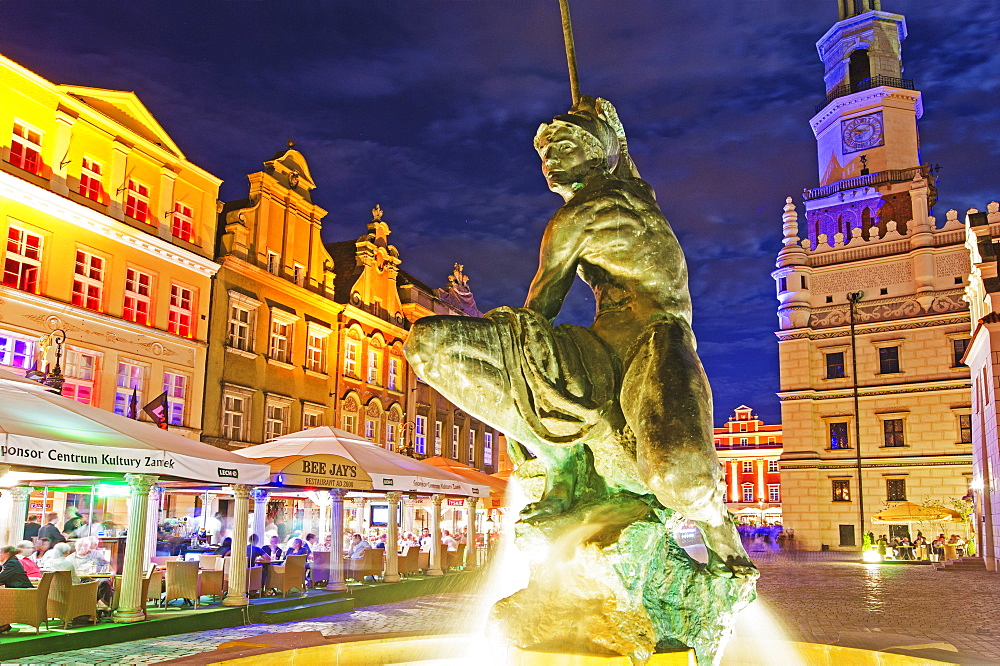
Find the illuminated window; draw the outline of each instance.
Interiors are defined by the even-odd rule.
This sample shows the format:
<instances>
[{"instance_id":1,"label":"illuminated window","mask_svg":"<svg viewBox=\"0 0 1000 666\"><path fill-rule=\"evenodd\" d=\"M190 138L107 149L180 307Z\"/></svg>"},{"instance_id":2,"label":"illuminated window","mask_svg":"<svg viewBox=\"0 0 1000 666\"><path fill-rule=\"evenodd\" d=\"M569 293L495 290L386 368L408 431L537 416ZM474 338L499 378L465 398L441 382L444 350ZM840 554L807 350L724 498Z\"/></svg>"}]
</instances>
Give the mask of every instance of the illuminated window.
<instances>
[{"instance_id":1,"label":"illuminated window","mask_svg":"<svg viewBox=\"0 0 1000 666\"><path fill-rule=\"evenodd\" d=\"M484 447L483 464L491 467L493 463L493 433L487 432L484 435Z\"/></svg>"},{"instance_id":2,"label":"illuminated window","mask_svg":"<svg viewBox=\"0 0 1000 666\"><path fill-rule=\"evenodd\" d=\"M127 186L125 209L125 214L130 217L142 222L149 222L149 186L129 178Z\"/></svg>"},{"instance_id":3,"label":"illuminated window","mask_svg":"<svg viewBox=\"0 0 1000 666\"><path fill-rule=\"evenodd\" d=\"M300 286L305 286L306 271L305 267L301 264L295 263L293 266L293 279L294 283Z\"/></svg>"},{"instance_id":4,"label":"illuminated window","mask_svg":"<svg viewBox=\"0 0 1000 666\"><path fill-rule=\"evenodd\" d=\"M266 268L268 272L279 276L281 271L280 259L280 255L272 251L267 251L267 264Z\"/></svg>"},{"instance_id":5,"label":"illuminated window","mask_svg":"<svg viewBox=\"0 0 1000 666\"><path fill-rule=\"evenodd\" d=\"M168 325L168 332L182 337L193 338L193 294L192 290L172 283L171 289Z\"/></svg>"},{"instance_id":6,"label":"illuminated window","mask_svg":"<svg viewBox=\"0 0 1000 666\"><path fill-rule=\"evenodd\" d=\"M459 451L459 447L460 427L457 425L453 425L452 432L451 450L450 457L455 460L458 460Z\"/></svg>"},{"instance_id":7,"label":"illuminated window","mask_svg":"<svg viewBox=\"0 0 1000 666\"><path fill-rule=\"evenodd\" d=\"M427 420L426 416L418 416L415 418L414 437L414 449L415 453L423 455L426 454Z\"/></svg>"},{"instance_id":8,"label":"illuminated window","mask_svg":"<svg viewBox=\"0 0 1000 666\"><path fill-rule=\"evenodd\" d=\"M906 488L906 480L902 478L891 478L886 479L887 501L904 501L907 499Z\"/></svg>"},{"instance_id":9,"label":"illuminated window","mask_svg":"<svg viewBox=\"0 0 1000 666\"><path fill-rule=\"evenodd\" d=\"M396 441L396 425L392 423L387 423L386 430L386 448L389 450L394 450L394 445Z\"/></svg>"},{"instance_id":10,"label":"illuminated window","mask_svg":"<svg viewBox=\"0 0 1000 666\"><path fill-rule=\"evenodd\" d=\"M304 405L303 408L303 421L302 426L303 430L319 427L323 425L324 408L320 406Z\"/></svg>"},{"instance_id":11,"label":"illuminated window","mask_svg":"<svg viewBox=\"0 0 1000 666\"><path fill-rule=\"evenodd\" d=\"M843 352L825 353L826 367L826 379L845 378L845 361Z\"/></svg>"},{"instance_id":12,"label":"illuminated window","mask_svg":"<svg viewBox=\"0 0 1000 666\"><path fill-rule=\"evenodd\" d=\"M119 362L118 364L114 410L116 414L131 418L135 418L144 404L143 399L145 371L144 366L127 362Z\"/></svg>"},{"instance_id":13,"label":"illuminated window","mask_svg":"<svg viewBox=\"0 0 1000 666\"><path fill-rule=\"evenodd\" d=\"M353 377L357 377L358 355L360 344L357 340L347 339L345 343L344 362L344 374Z\"/></svg>"},{"instance_id":14,"label":"illuminated window","mask_svg":"<svg viewBox=\"0 0 1000 666\"><path fill-rule=\"evenodd\" d=\"M326 353L328 333L310 329L307 338L306 361L306 369L320 373L326 373Z\"/></svg>"},{"instance_id":15,"label":"illuminated window","mask_svg":"<svg viewBox=\"0 0 1000 666\"><path fill-rule=\"evenodd\" d=\"M754 489L753 485L749 484L743 484L742 487L742 502L749 503L754 501Z\"/></svg>"},{"instance_id":16,"label":"illuminated window","mask_svg":"<svg viewBox=\"0 0 1000 666\"><path fill-rule=\"evenodd\" d=\"M4 264L3 284L10 287L31 293L37 293L42 254L42 236L11 226L8 230L8 236Z\"/></svg>"},{"instance_id":17,"label":"illuminated window","mask_svg":"<svg viewBox=\"0 0 1000 666\"><path fill-rule=\"evenodd\" d=\"M41 150L41 132L15 120L14 125L10 151L9 162L13 165L35 174L40 174L42 163L40 154Z\"/></svg>"},{"instance_id":18,"label":"illuminated window","mask_svg":"<svg viewBox=\"0 0 1000 666\"><path fill-rule=\"evenodd\" d=\"M185 408L189 381L186 375L170 372L164 372L163 379L163 389L167 396L167 424L183 426L184 422Z\"/></svg>"},{"instance_id":19,"label":"illuminated window","mask_svg":"<svg viewBox=\"0 0 1000 666\"><path fill-rule=\"evenodd\" d=\"M76 253L75 272L72 299L72 305L83 307L97 311L101 310L103 283L104 259L79 249Z\"/></svg>"},{"instance_id":20,"label":"illuminated window","mask_svg":"<svg viewBox=\"0 0 1000 666\"><path fill-rule=\"evenodd\" d=\"M780 472L779 465L779 461L775 460L768 460L768 472L771 473Z\"/></svg>"},{"instance_id":21,"label":"illuminated window","mask_svg":"<svg viewBox=\"0 0 1000 666\"><path fill-rule=\"evenodd\" d=\"M255 317L253 311L239 303L230 301L229 312L227 339L227 346L247 352L253 352L252 336Z\"/></svg>"},{"instance_id":22,"label":"illuminated window","mask_svg":"<svg viewBox=\"0 0 1000 666\"><path fill-rule=\"evenodd\" d=\"M94 380L96 372L97 360L97 355L71 349L67 349L64 359L63 370L65 381L61 394L84 404L93 404L94 392Z\"/></svg>"},{"instance_id":23,"label":"illuminated window","mask_svg":"<svg viewBox=\"0 0 1000 666\"><path fill-rule=\"evenodd\" d=\"M387 389L394 391L399 391L399 370L400 362L398 358L394 357L390 357L388 365L388 374Z\"/></svg>"},{"instance_id":24,"label":"illuminated window","mask_svg":"<svg viewBox=\"0 0 1000 666\"><path fill-rule=\"evenodd\" d=\"M840 480L836 479L832 481L832 501L837 502L847 502L851 501L850 480Z\"/></svg>"},{"instance_id":25,"label":"illuminated window","mask_svg":"<svg viewBox=\"0 0 1000 666\"><path fill-rule=\"evenodd\" d=\"M351 414L343 414L342 421L343 429L348 432L352 433L356 433L356 419L355 415Z\"/></svg>"},{"instance_id":26,"label":"illuminated window","mask_svg":"<svg viewBox=\"0 0 1000 666\"><path fill-rule=\"evenodd\" d=\"M249 396L243 393L224 389L222 405L222 423L221 434L225 439L241 441L246 439L245 430L247 419L249 415Z\"/></svg>"},{"instance_id":27,"label":"illuminated window","mask_svg":"<svg viewBox=\"0 0 1000 666\"><path fill-rule=\"evenodd\" d=\"M468 442L468 464L474 465L476 456L476 431L471 429L470 428L469 433Z\"/></svg>"},{"instance_id":28,"label":"illuminated window","mask_svg":"<svg viewBox=\"0 0 1000 666\"><path fill-rule=\"evenodd\" d=\"M953 363L953 367L960 367L965 365L962 360L966 352L970 342L970 338L958 338L952 340Z\"/></svg>"},{"instance_id":29,"label":"illuminated window","mask_svg":"<svg viewBox=\"0 0 1000 666\"><path fill-rule=\"evenodd\" d=\"M371 348L368 353L367 378L367 383L376 385L380 384L381 364L381 353Z\"/></svg>"},{"instance_id":30,"label":"illuminated window","mask_svg":"<svg viewBox=\"0 0 1000 666\"><path fill-rule=\"evenodd\" d=\"M742 462L742 473L753 473L753 461L746 460Z\"/></svg>"},{"instance_id":31,"label":"illuminated window","mask_svg":"<svg viewBox=\"0 0 1000 666\"><path fill-rule=\"evenodd\" d=\"M879 374L892 374L900 372L899 349L898 345L897 346L883 347L878 349L879 357Z\"/></svg>"},{"instance_id":32,"label":"illuminated window","mask_svg":"<svg viewBox=\"0 0 1000 666\"><path fill-rule=\"evenodd\" d=\"M972 424L971 415L967 414L958 414L959 430L959 443L972 443Z\"/></svg>"},{"instance_id":33,"label":"illuminated window","mask_svg":"<svg viewBox=\"0 0 1000 666\"><path fill-rule=\"evenodd\" d=\"M192 208L182 203L176 202L174 208L171 227L173 236L190 243L194 243L193 214Z\"/></svg>"},{"instance_id":34,"label":"illuminated window","mask_svg":"<svg viewBox=\"0 0 1000 666\"><path fill-rule=\"evenodd\" d=\"M365 420L365 437L370 440L375 441L377 437L377 430L376 423L372 420Z\"/></svg>"},{"instance_id":35,"label":"illuminated window","mask_svg":"<svg viewBox=\"0 0 1000 666\"><path fill-rule=\"evenodd\" d=\"M269 356L272 360L284 363L291 363L291 357L292 324L284 320L276 318L272 318L270 333L269 352Z\"/></svg>"},{"instance_id":36,"label":"illuminated window","mask_svg":"<svg viewBox=\"0 0 1000 666\"><path fill-rule=\"evenodd\" d=\"M442 451L443 427L443 423L440 421L435 421L434 451L434 455L441 455Z\"/></svg>"},{"instance_id":37,"label":"illuminated window","mask_svg":"<svg viewBox=\"0 0 1000 666\"><path fill-rule=\"evenodd\" d=\"M152 279L151 275L128 267L126 273L124 302L123 309L123 319L144 325L149 325L151 287Z\"/></svg>"},{"instance_id":38,"label":"illuminated window","mask_svg":"<svg viewBox=\"0 0 1000 666\"><path fill-rule=\"evenodd\" d=\"M772 503L776 503L780 502L780 485L768 485L768 502Z\"/></svg>"},{"instance_id":39,"label":"illuminated window","mask_svg":"<svg viewBox=\"0 0 1000 666\"><path fill-rule=\"evenodd\" d=\"M748 446L749 442L748 438L740 438L739 443L740 446Z\"/></svg>"},{"instance_id":40,"label":"illuminated window","mask_svg":"<svg viewBox=\"0 0 1000 666\"><path fill-rule=\"evenodd\" d=\"M884 447L899 447L904 446L903 419L886 419L883 421L884 439Z\"/></svg>"},{"instance_id":41,"label":"illuminated window","mask_svg":"<svg viewBox=\"0 0 1000 666\"><path fill-rule=\"evenodd\" d=\"M278 437L286 433L288 419L289 405L270 399L266 403L265 430L265 439L268 440Z\"/></svg>"},{"instance_id":42,"label":"illuminated window","mask_svg":"<svg viewBox=\"0 0 1000 666\"><path fill-rule=\"evenodd\" d=\"M35 340L4 331L0 331L0 364L26 370L32 370L35 366Z\"/></svg>"},{"instance_id":43,"label":"illuminated window","mask_svg":"<svg viewBox=\"0 0 1000 666\"><path fill-rule=\"evenodd\" d=\"M88 157L82 157L82 163L81 174L79 184L79 194L87 198L97 202L101 202L103 193L102 178L102 165Z\"/></svg>"},{"instance_id":44,"label":"illuminated window","mask_svg":"<svg viewBox=\"0 0 1000 666\"><path fill-rule=\"evenodd\" d=\"M829 425L830 449L845 449L849 448L848 431L848 422L831 422Z\"/></svg>"}]
</instances>

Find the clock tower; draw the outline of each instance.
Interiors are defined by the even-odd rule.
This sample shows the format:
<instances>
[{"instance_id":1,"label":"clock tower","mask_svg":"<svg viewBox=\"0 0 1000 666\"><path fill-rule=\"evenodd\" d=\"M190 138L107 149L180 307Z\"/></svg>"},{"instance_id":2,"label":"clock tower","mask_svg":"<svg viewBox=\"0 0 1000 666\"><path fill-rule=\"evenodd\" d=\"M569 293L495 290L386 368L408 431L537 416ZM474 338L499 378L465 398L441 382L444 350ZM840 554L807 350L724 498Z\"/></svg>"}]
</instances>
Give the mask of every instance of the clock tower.
<instances>
[{"instance_id":1,"label":"clock tower","mask_svg":"<svg viewBox=\"0 0 1000 666\"><path fill-rule=\"evenodd\" d=\"M871 523L872 514L903 500L948 505L966 495L971 474L970 373L961 360L969 337L968 308L962 297L969 269L963 226L953 210L941 224L930 212L937 196L932 169L920 162L917 122L923 114L922 94L903 76L901 45L907 34L905 17L882 11L880 0L838 0L840 18L816 43L824 68L825 95L810 121L817 142L818 184L803 191L801 208L788 196L783 215L784 238L774 273L778 297L780 388L784 448L780 463L784 522L804 549L857 549L868 532L887 533L887 527ZM901 536L906 526L889 526L890 536Z\"/></svg>"}]
</instances>

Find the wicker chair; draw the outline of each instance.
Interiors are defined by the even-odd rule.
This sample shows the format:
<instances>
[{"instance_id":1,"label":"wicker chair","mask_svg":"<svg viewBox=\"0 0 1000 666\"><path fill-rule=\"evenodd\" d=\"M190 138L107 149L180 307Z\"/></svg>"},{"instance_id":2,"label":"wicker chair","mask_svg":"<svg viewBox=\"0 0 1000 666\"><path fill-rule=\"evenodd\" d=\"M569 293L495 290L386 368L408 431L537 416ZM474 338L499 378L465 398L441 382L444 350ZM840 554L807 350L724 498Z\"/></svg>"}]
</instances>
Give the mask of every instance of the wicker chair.
<instances>
[{"instance_id":1,"label":"wicker chair","mask_svg":"<svg viewBox=\"0 0 1000 666\"><path fill-rule=\"evenodd\" d=\"M216 555L201 555L199 564L201 569L216 570L221 570L223 557Z\"/></svg>"},{"instance_id":2,"label":"wicker chair","mask_svg":"<svg viewBox=\"0 0 1000 666\"><path fill-rule=\"evenodd\" d=\"M149 581L146 596L146 605L150 601L154 601L158 604L164 592L163 585L163 570L159 569L155 569L150 572L148 576Z\"/></svg>"},{"instance_id":3,"label":"wicker chair","mask_svg":"<svg viewBox=\"0 0 1000 666\"><path fill-rule=\"evenodd\" d=\"M158 583L160 579L160 572L155 573L143 577L142 582L140 596L140 601L143 605L143 612L146 616L146 611L145 606L148 602L149 596L149 590L153 581L154 574ZM112 611L118 610L120 603L120 597L122 586L122 575L115 575L115 581L114 592L111 607Z\"/></svg>"},{"instance_id":4,"label":"wicker chair","mask_svg":"<svg viewBox=\"0 0 1000 666\"><path fill-rule=\"evenodd\" d=\"M248 578L247 589L248 595L255 592L261 597L263 593L263 567L259 566L255 566L248 569Z\"/></svg>"},{"instance_id":5,"label":"wicker chair","mask_svg":"<svg viewBox=\"0 0 1000 666\"><path fill-rule=\"evenodd\" d=\"M201 570L198 574L198 596L213 596L217 597L221 600L223 595L224 581L224 574L222 570Z\"/></svg>"},{"instance_id":6,"label":"wicker chair","mask_svg":"<svg viewBox=\"0 0 1000 666\"><path fill-rule=\"evenodd\" d=\"M167 561L166 566L166 591L162 603L163 607L173 599L181 599L192 601L196 610L199 603L198 574L198 562Z\"/></svg>"},{"instance_id":7,"label":"wicker chair","mask_svg":"<svg viewBox=\"0 0 1000 666\"><path fill-rule=\"evenodd\" d=\"M417 566L419 570L425 572L430 569L430 552L419 552L417 558Z\"/></svg>"},{"instance_id":8,"label":"wicker chair","mask_svg":"<svg viewBox=\"0 0 1000 666\"><path fill-rule=\"evenodd\" d=\"M279 590L284 597L291 589L297 589L302 593L306 593L305 574L306 555L288 556L283 565L273 565L270 569L268 583L268 588Z\"/></svg>"},{"instance_id":9,"label":"wicker chair","mask_svg":"<svg viewBox=\"0 0 1000 666\"><path fill-rule=\"evenodd\" d=\"M464 552L466 547L465 544L458 544L457 551L446 551L447 558L446 563L446 568L457 568L463 565Z\"/></svg>"},{"instance_id":10,"label":"wicker chair","mask_svg":"<svg viewBox=\"0 0 1000 666\"><path fill-rule=\"evenodd\" d=\"M97 616L98 581L72 584L72 572L63 570L54 572L51 586L47 596L47 614L49 618L56 618L63 621L63 629L67 628L76 619L80 617L86 617L96 624Z\"/></svg>"},{"instance_id":11,"label":"wicker chair","mask_svg":"<svg viewBox=\"0 0 1000 666\"><path fill-rule=\"evenodd\" d=\"M398 562L399 574L405 576L412 575L418 572L418 563L419 547L408 547L405 553L399 557Z\"/></svg>"},{"instance_id":12,"label":"wicker chair","mask_svg":"<svg viewBox=\"0 0 1000 666\"><path fill-rule=\"evenodd\" d=\"M54 576L54 572L44 572L36 588L0 588L0 624L6 624L19 623L34 626L37 634L40 630L40 625L44 623L48 630L47 607L47 599Z\"/></svg>"},{"instance_id":13,"label":"wicker chair","mask_svg":"<svg viewBox=\"0 0 1000 666\"><path fill-rule=\"evenodd\" d=\"M175 556L156 556L150 558L151 563L155 564L160 567L165 567L167 562L172 561L179 561L179 557Z\"/></svg>"},{"instance_id":14,"label":"wicker chair","mask_svg":"<svg viewBox=\"0 0 1000 666\"><path fill-rule=\"evenodd\" d=\"M312 553L311 574L310 584L314 587L322 582L328 582L330 561L330 552L326 551L320 551Z\"/></svg>"},{"instance_id":15,"label":"wicker chair","mask_svg":"<svg viewBox=\"0 0 1000 666\"><path fill-rule=\"evenodd\" d=\"M384 567L384 549L372 548L364 551L361 558L347 560L350 566L350 577L359 582L363 582L365 577L370 576L375 577L383 575Z\"/></svg>"}]
</instances>

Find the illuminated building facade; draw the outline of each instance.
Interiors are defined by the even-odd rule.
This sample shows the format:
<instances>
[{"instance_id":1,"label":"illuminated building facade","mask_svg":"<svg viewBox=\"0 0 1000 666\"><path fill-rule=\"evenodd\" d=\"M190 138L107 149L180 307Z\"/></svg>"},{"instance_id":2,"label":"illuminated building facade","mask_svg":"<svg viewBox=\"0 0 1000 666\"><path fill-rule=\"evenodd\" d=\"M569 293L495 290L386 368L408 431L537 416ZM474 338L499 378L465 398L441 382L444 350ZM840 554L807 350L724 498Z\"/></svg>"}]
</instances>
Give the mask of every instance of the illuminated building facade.
<instances>
[{"instance_id":1,"label":"illuminated building facade","mask_svg":"<svg viewBox=\"0 0 1000 666\"><path fill-rule=\"evenodd\" d=\"M998 271L998 245L1000 241L1000 204L992 201L985 212L970 209L966 225L966 245L970 253L972 266L966 291L966 299L970 305L972 337L965 359L972 375L972 403L971 434L974 474L972 487L975 500L974 522L987 569L996 572L1000 549L1000 442L998 438L998 423L997 388L1000 384L1000 275Z\"/></svg>"},{"instance_id":2,"label":"illuminated building facade","mask_svg":"<svg viewBox=\"0 0 1000 666\"><path fill-rule=\"evenodd\" d=\"M781 509L781 478L779 470L779 462L782 451L782 425L766 425L746 404L737 407L725 426L714 429L714 440L719 459L724 468L727 490L727 507L743 522L755 522L780 523L782 518Z\"/></svg>"},{"instance_id":3,"label":"illuminated building facade","mask_svg":"<svg viewBox=\"0 0 1000 666\"><path fill-rule=\"evenodd\" d=\"M321 240L322 221L327 212L312 202L313 182L306 159L290 145L265 162L263 171L249 175L249 197L225 203L219 217L218 261L221 265L215 285L212 311L206 403L214 408L206 410L204 441L226 448L240 448L300 429L337 424L330 396L337 369L337 320L343 307L335 301L333 263Z\"/></svg>"},{"instance_id":4,"label":"illuminated building facade","mask_svg":"<svg viewBox=\"0 0 1000 666\"><path fill-rule=\"evenodd\" d=\"M0 193L0 231L5 239L0 297L0 367L18 373L52 370L56 349L40 340L59 328L67 334L60 366L66 378L62 393L76 400L125 415L167 390L170 429L197 439L201 427L211 281L218 267L212 260L220 179L189 162L134 93L54 84L0 56Z\"/></svg>"},{"instance_id":5,"label":"illuminated building facade","mask_svg":"<svg viewBox=\"0 0 1000 666\"><path fill-rule=\"evenodd\" d=\"M902 74L900 51L906 32L905 17L881 11L876 0L842 3L840 20L816 44L825 68L827 98L810 121L817 140L820 186L804 191L804 215L800 217L790 197L784 208L784 239L773 275L778 296L780 381L784 446L781 462L784 525L794 530L798 544L808 549L854 549L861 546L860 530L886 532L886 526L872 526L870 515L902 501L950 505L967 494L971 473L969 370L961 361L969 336L967 307L962 297L969 266L962 225L953 210L942 225L930 213L937 196L932 169L920 162L917 123L923 112L921 93ZM856 308L856 336L851 336L849 294L864 293ZM859 445L865 519L859 530L861 502L857 458ZM889 526L889 532L901 533L907 526ZM858 407L855 413L853 390L858 386Z\"/></svg>"}]
</instances>

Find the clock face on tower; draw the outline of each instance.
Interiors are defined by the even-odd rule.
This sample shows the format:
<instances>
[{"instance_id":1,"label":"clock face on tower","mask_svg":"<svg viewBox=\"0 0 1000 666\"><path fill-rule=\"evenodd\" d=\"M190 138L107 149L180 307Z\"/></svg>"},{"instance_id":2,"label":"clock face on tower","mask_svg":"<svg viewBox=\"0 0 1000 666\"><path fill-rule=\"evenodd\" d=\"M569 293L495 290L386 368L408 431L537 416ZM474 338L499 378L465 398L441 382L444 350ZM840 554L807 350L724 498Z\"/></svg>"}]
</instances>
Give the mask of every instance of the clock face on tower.
<instances>
[{"instance_id":1,"label":"clock face on tower","mask_svg":"<svg viewBox=\"0 0 1000 666\"><path fill-rule=\"evenodd\" d=\"M843 153L848 154L884 145L884 136L882 116L882 111L865 115L841 121Z\"/></svg>"}]
</instances>

